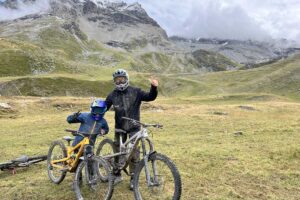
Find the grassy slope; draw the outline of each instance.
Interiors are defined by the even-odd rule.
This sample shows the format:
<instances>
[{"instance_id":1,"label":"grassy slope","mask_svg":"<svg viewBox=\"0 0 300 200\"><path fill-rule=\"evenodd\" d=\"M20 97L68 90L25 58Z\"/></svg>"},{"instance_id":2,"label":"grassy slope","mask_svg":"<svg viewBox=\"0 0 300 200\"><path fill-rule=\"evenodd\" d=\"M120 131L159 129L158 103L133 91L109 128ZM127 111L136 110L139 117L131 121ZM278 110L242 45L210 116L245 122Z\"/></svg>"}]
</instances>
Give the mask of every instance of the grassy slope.
<instances>
[{"instance_id":1,"label":"grassy slope","mask_svg":"<svg viewBox=\"0 0 300 200\"><path fill-rule=\"evenodd\" d=\"M166 55L156 52L146 53L134 56L129 53L109 49L94 41L88 41L83 33L73 34L62 28L64 22L52 17L35 20L34 27L39 27L38 31L30 26L21 27L21 31L7 38L0 39L0 71L1 95L33 95L38 96L65 95L94 96L103 94L96 89L98 84L108 86L108 82L114 69L121 67L129 70L132 84L147 89L149 84L147 80L150 75L141 72L155 73L160 80L160 93L166 96L220 95L224 96L237 95L251 93L273 94L299 100L299 68L300 56L299 56L251 70L243 70L191 75L176 73L185 71L177 67L179 63L184 66L186 71L193 71L192 62L184 63L189 59L176 54ZM204 52L199 52L206 55L201 57L208 63L223 60L226 65L232 65L229 61L208 55ZM164 75L175 71L174 75ZM19 22L20 26L27 23Z\"/></svg>"},{"instance_id":2,"label":"grassy slope","mask_svg":"<svg viewBox=\"0 0 300 200\"><path fill-rule=\"evenodd\" d=\"M191 95L208 95L206 94L215 95L217 94L222 95L227 95L245 93L251 93L274 94L296 99L300 99L299 87L300 83L300 55L296 55L296 56L259 68L248 70L244 70L221 72L205 74L187 75L179 79L178 84L180 84L180 81L190 82L183 87L184 93ZM169 75L168 77L176 78L179 75ZM192 86L187 89L187 85ZM191 87L197 85L198 87Z\"/></svg>"},{"instance_id":3,"label":"grassy slope","mask_svg":"<svg viewBox=\"0 0 300 200\"><path fill-rule=\"evenodd\" d=\"M111 80L111 74L115 68L122 66L130 71L132 83L146 89L148 88L148 78L151 74L135 73L130 70L143 71L156 71L161 83L160 86L160 93L166 96L216 95L227 96L233 94L258 93L280 95L295 99L299 99L299 88L296 87L300 82L299 69L300 55L282 61L251 70L243 70L191 75L182 74L164 75L158 71L161 70L159 66L166 66L165 72L175 70L172 66L177 63L182 59L176 55L168 56L154 52L152 53L142 54L138 60L123 52L112 51L103 47L95 41L82 40L79 42L65 30L61 29L59 24L53 23L58 28L52 29L48 28L40 32L40 36L32 43L22 42L15 39L0 39L0 44L1 48L0 53L0 82L7 82L5 88L2 86L1 91L1 95L18 95L22 94L27 95L43 96L60 95L81 95L79 96L91 95L95 96L102 94L97 91L89 88L97 88L92 84L101 85L99 84L108 85L107 81ZM63 46L62 38L68 45ZM83 48L86 54L80 53ZM66 88L61 86L67 82ZM50 85L49 80L55 80ZM49 84L54 91L50 91ZM71 85L74 85L74 91ZM82 82L82 86L78 87Z\"/></svg>"},{"instance_id":4,"label":"grassy slope","mask_svg":"<svg viewBox=\"0 0 300 200\"><path fill-rule=\"evenodd\" d=\"M299 68L300 55L292 58L270 65L255 69L225 72L221 72L205 74L189 75L177 75L179 74L168 75L156 74L160 81L160 93L165 96L186 96L209 95L218 95L224 98L252 98L252 94L256 93L257 98L269 98L273 95L296 99L300 99L299 93L300 77L300 66ZM42 91L48 90L48 84L42 84L48 81L41 81L45 78L56 80L51 83L53 91L46 94L46 96L67 94L84 96L88 94L96 96L100 94L97 91L89 88L94 88L101 84L108 86L111 90L111 74L115 68L100 68L92 66L86 68L86 72L78 72L74 75L60 74L58 77L56 74L39 76L26 76L19 80L14 80L7 83L6 89L2 89L2 95L7 95L12 94L19 95L15 88L21 88L21 94L43 96L43 91L39 94L34 92L38 90ZM149 86L148 77L152 74L130 72L132 85L137 85L147 90ZM27 84L25 88L23 82L31 82L38 79L39 84ZM74 82L74 88L78 89L78 93L66 92L71 89ZM62 87L66 78L70 83L66 87ZM1 78L2 82L6 82L11 79L5 78ZM86 90L92 91L87 94ZM237 97L229 97L234 95Z\"/></svg>"},{"instance_id":5,"label":"grassy slope","mask_svg":"<svg viewBox=\"0 0 300 200\"><path fill-rule=\"evenodd\" d=\"M239 65L239 64L234 62L221 54L215 52L211 52L204 50L197 50L193 52L193 54L199 66L205 67L210 69L214 71L225 71L228 69L226 68L234 67L238 67Z\"/></svg>"},{"instance_id":6,"label":"grassy slope","mask_svg":"<svg viewBox=\"0 0 300 200\"><path fill-rule=\"evenodd\" d=\"M299 186L300 178L299 165L300 151L299 144L300 120L299 115L300 107L299 103L291 103L280 101L243 101L239 100L231 101L212 101L203 97L182 98L159 98L151 104L154 109L146 109L142 111L142 119L146 122L159 122L165 126L163 130L153 130L153 140L157 150L169 156L176 164L182 176L183 188L182 199L196 200L201 199L288 199L295 200L299 198L300 192ZM77 128L77 125L68 125L65 120L67 115L78 110L88 110L89 99L75 98L31 98L27 97L11 98L0 97L0 102L8 102L19 112L8 119L9 114L0 114L1 155L0 162L10 159L22 154L35 155L46 154L51 142L69 134L62 132L66 128ZM68 173L67 178L59 185L52 184L47 177L46 166L45 162L20 171L14 176L7 172L0 172L1 199L75 199L71 186L73 175ZM116 187L113 199L133 199L132 193L128 189L128 177L125 181ZM106 116L111 128L113 126L113 112L108 112ZM254 111L240 109L240 104L253 107ZM234 135L238 131L242 131L242 135ZM113 129L108 136L112 137ZM217 113L226 113L221 116Z\"/></svg>"}]
</instances>

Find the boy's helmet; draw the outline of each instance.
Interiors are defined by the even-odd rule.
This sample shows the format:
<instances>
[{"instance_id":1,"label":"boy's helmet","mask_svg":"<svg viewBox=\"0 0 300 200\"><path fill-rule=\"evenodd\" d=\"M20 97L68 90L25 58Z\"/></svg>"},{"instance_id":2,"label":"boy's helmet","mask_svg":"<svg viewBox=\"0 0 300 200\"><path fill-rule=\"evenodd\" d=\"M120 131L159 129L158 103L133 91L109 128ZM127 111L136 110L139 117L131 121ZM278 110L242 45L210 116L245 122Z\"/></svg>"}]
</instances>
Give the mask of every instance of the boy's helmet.
<instances>
[{"instance_id":1,"label":"boy's helmet","mask_svg":"<svg viewBox=\"0 0 300 200\"><path fill-rule=\"evenodd\" d=\"M129 85L129 76L126 70L122 69L120 69L116 70L113 74L113 80L115 84L117 90L122 91L126 90ZM118 77L124 77L124 80L121 81L120 82Z\"/></svg>"},{"instance_id":2,"label":"boy's helmet","mask_svg":"<svg viewBox=\"0 0 300 200\"><path fill-rule=\"evenodd\" d=\"M104 115L107 110L107 107L105 101L99 100L101 99L98 99L94 100L91 104L91 111L93 119L97 121L103 118Z\"/></svg>"}]
</instances>

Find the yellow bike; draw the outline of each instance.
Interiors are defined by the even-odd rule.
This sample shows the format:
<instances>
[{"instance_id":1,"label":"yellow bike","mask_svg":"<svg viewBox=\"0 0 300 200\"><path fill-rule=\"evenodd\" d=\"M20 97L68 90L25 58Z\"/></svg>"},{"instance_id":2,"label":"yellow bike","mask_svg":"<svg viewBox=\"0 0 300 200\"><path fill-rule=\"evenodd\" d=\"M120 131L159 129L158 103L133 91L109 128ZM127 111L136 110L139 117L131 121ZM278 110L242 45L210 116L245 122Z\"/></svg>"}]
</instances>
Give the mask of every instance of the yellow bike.
<instances>
[{"instance_id":1,"label":"yellow bike","mask_svg":"<svg viewBox=\"0 0 300 200\"><path fill-rule=\"evenodd\" d=\"M50 179L53 183L57 184L61 183L64 179L67 172L75 172L75 176L73 186L77 199L110 199L112 195L113 189L113 178L108 165L105 160L98 156L95 156L93 152L93 147L90 143L90 138L92 134L80 132L72 130L66 130L67 132L71 132L73 136L79 136L83 137L83 140L75 146L73 148L69 143L74 139L69 136L64 136L63 139L68 143L67 148L62 140L54 141L51 145L48 152L47 161L47 165L48 175Z\"/></svg>"}]
</instances>

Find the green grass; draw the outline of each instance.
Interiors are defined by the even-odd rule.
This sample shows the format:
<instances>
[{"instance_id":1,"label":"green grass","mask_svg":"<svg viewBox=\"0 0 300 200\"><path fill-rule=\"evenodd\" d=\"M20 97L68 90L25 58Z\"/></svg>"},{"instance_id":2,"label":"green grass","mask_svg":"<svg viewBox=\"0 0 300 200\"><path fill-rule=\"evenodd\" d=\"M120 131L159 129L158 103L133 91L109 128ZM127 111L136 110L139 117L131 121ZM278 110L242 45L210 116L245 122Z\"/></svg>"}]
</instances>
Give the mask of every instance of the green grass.
<instances>
[{"instance_id":1,"label":"green grass","mask_svg":"<svg viewBox=\"0 0 300 200\"><path fill-rule=\"evenodd\" d=\"M142 120L146 122L159 122L165 126L163 130L153 130L153 140L157 151L167 155L175 162L181 174L183 186L182 199L298 199L300 194L299 186L300 178L299 166L300 150L299 143L300 119L299 115L300 103L287 102L282 99L274 99L266 101L240 100L229 101L223 100L209 101L215 97L201 97L187 98L164 98L160 97L153 103L144 105L142 111ZM12 98L0 97L0 102L6 102L19 112L12 118L0 113L1 154L0 162L8 160L23 154L32 155L46 154L51 142L69 134L62 131L66 128L76 129L78 125L69 125L65 122L67 115L78 110L88 110L89 98L53 98L42 98L24 97ZM47 177L46 166L45 162L23 169L18 169L16 176L6 172L0 172L1 199L75 199L71 186L73 174L68 174L66 179L59 185L52 184ZM133 199L132 192L128 190L129 179L127 179L115 188L113 199ZM109 112L105 115L112 129L108 136L113 137L113 112ZM254 110L240 109L241 105L254 108ZM235 135L239 130L243 135ZM220 115L215 113L228 113L225 115Z\"/></svg>"},{"instance_id":2,"label":"green grass","mask_svg":"<svg viewBox=\"0 0 300 200\"><path fill-rule=\"evenodd\" d=\"M226 71L227 69L228 68L237 67L240 65L232 61L226 57L218 53L208 51L204 50L197 50L193 52L193 54L194 56L198 66L207 68L213 71Z\"/></svg>"},{"instance_id":3,"label":"green grass","mask_svg":"<svg viewBox=\"0 0 300 200\"><path fill-rule=\"evenodd\" d=\"M111 81L100 82L98 81L79 80L70 78L62 77L45 77L43 78L22 78L15 80L9 82L3 85L4 88L2 89L1 94L7 96L19 95L30 96L99 96L104 95L111 91L113 87Z\"/></svg>"},{"instance_id":4,"label":"green grass","mask_svg":"<svg viewBox=\"0 0 300 200\"><path fill-rule=\"evenodd\" d=\"M219 72L203 74L197 73L186 75L170 74L165 76L162 80L168 80L171 78L178 79L177 84L184 83L179 89L184 91L183 94L194 95L227 95L245 93L251 93L274 94L280 96L298 100L300 99L300 93L299 89L300 81L300 55L296 55L296 56L268 65L262 67L249 70L242 70Z\"/></svg>"},{"instance_id":5,"label":"green grass","mask_svg":"<svg viewBox=\"0 0 300 200\"><path fill-rule=\"evenodd\" d=\"M242 70L208 73L175 74L149 73L143 73L129 70L131 84L141 87L147 91L149 87L149 83L148 79L152 75L156 76L160 82L159 91L163 96L190 97L188 96L211 95L219 96L222 98L241 98L247 100L247 94L252 98L259 98L263 100L265 98L278 98L300 100L299 84L300 86L300 69L299 65L300 59L299 55L288 59L262 67L249 70ZM94 65L86 65L74 62L68 67L72 74L62 71L58 78L56 74L48 75L13 77L10 79L6 77L1 78L2 86L2 95L8 95L12 94L17 95L23 94L24 95L44 96L59 95L93 95L102 94L96 88L100 85L106 86L111 89L113 86L111 80L111 75L116 68L121 67L130 68L130 64L113 68ZM16 93L16 88L22 88L22 93ZM109 90L105 88L103 92ZM3 84L7 85L3 88ZM36 92L38 87L38 93Z\"/></svg>"},{"instance_id":6,"label":"green grass","mask_svg":"<svg viewBox=\"0 0 300 200\"><path fill-rule=\"evenodd\" d=\"M140 60L141 60L142 66L135 66L134 64L133 69L135 69L136 71L153 72L159 72L161 71L163 67L167 67L169 66L171 62L171 58L167 55L161 53L153 52L148 52L150 53L145 53L141 55L140 56ZM141 65L141 64L137 64L140 65Z\"/></svg>"}]
</instances>

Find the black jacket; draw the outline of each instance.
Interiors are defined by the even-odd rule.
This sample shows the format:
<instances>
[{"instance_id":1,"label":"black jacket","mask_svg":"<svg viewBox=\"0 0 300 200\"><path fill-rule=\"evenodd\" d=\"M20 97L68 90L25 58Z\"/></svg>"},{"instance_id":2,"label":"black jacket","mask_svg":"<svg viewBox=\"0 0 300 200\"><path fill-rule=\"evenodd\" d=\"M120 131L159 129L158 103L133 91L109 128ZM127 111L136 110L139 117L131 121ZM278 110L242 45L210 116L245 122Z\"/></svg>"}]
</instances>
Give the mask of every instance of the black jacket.
<instances>
[{"instance_id":1,"label":"black jacket","mask_svg":"<svg viewBox=\"0 0 300 200\"><path fill-rule=\"evenodd\" d=\"M135 131L139 129L139 127L134 126L126 120L122 120L122 117L126 117L131 118L136 120L140 120L140 106L142 101L152 101L156 99L158 93L157 91L157 87L151 85L150 92L146 92L142 90L139 88L128 86L128 88L124 91L120 91L116 90L116 89L109 94L106 99L107 109L109 109L113 105L115 112L115 128L120 129L122 129L129 132Z\"/></svg>"}]
</instances>

